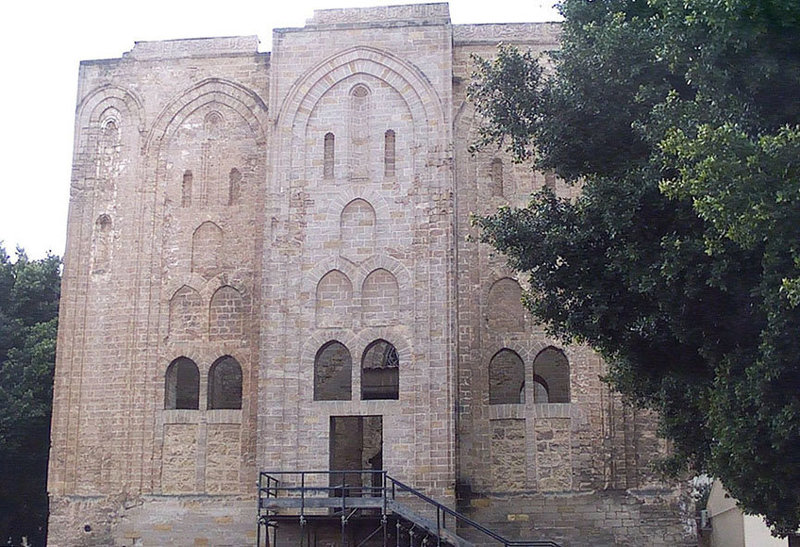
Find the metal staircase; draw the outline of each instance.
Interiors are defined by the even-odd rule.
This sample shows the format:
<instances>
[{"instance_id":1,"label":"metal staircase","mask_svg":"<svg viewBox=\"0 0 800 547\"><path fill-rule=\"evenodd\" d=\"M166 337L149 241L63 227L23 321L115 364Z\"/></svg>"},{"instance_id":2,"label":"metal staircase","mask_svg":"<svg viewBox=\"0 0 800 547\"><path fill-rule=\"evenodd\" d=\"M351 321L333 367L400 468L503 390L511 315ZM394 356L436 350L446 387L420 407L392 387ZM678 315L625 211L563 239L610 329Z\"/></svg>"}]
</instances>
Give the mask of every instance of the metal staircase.
<instances>
[{"instance_id":1,"label":"metal staircase","mask_svg":"<svg viewBox=\"0 0 800 547\"><path fill-rule=\"evenodd\" d=\"M288 545L289 541L280 543L279 527L282 522L299 525L299 545L311 547L312 541L306 531L316 523L336 523L340 529L339 546L426 547L439 546L467 547L495 545L506 547L560 547L555 542L548 540L509 540L390 476L384 470L359 470L355 471L289 471L261 472L259 478L257 547ZM352 534L357 527L359 536Z\"/></svg>"}]
</instances>

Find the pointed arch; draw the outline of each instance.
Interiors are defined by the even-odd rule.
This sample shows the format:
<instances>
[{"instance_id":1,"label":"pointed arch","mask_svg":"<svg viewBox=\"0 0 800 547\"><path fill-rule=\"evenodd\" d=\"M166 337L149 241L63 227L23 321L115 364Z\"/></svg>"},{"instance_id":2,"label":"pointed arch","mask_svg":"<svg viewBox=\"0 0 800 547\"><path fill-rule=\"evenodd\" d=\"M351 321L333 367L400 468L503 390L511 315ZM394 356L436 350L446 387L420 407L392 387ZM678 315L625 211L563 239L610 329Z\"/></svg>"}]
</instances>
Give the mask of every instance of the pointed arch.
<instances>
[{"instance_id":1,"label":"pointed arch","mask_svg":"<svg viewBox=\"0 0 800 547\"><path fill-rule=\"evenodd\" d=\"M266 142L267 106L257 93L235 82L218 78L209 78L201 81L187 89L167 104L158 116L151 129L145 142L145 150L160 146L161 142L168 140L173 132L193 113L203 105L215 103L227 106L244 119L258 143Z\"/></svg>"},{"instance_id":2,"label":"pointed arch","mask_svg":"<svg viewBox=\"0 0 800 547\"><path fill-rule=\"evenodd\" d=\"M397 280L393 274L386 269L378 268L369 273L364 280L362 287L362 299L361 306L364 324L370 326L390 325L396 323L399 301L399 289Z\"/></svg>"},{"instance_id":3,"label":"pointed arch","mask_svg":"<svg viewBox=\"0 0 800 547\"><path fill-rule=\"evenodd\" d=\"M399 358L398 353L394 345L383 339L378 339L369 344L364 351L361 364L361 400L390 399L399 399Z\"/></svg>"},{"instance_id":4,"label":"pointed arch","mask_svg":"<svg viewBox=\"0 0 800 547\"><path fill-rule=\"evenodd\" d=\"M316 353L314 361L314 392L313 397L315 401L348 400L352 399L352 358L350 352L345 345L336 340L331 340L323 345Z\"/></svg>"},{"instance_id":5,"label":"pointed arch","mask_svg":"<svg viewBox=\"0 0 800 547\"><path fill-rule=\"evenodd\" d=\"M522 359L515 351L504 347L493 356L489 364L489 404L495 404L524 403L525 369Z\"/></svg>"},{"instance_id":6,"label":"pointed arch","mask_svg":"<svg viewBox=\"0 0 800 547\"><path fill-rule=\"evenodd\" d=\"M165 409L182 409L195 410L199 409L199 370L195 362L186 357L179 357L170 363L165 374Z\"/></svg>"},{"instance_id":7,"label":"pointed arch","mask_svg":"<svg viewBox=\"0 0 800 547\"><path fill-rule=\"evenodd\" d=\"M525 312L521 301L522 295L522 289L516 280L507 277L497 280L490 288L487 300L487 321L489 330L497 333L510 332L520 332L525 330Z\"/></svg>"},{"instance_id":8,"label":"pointed arch","mask_svg":"<svg viewBox=\"0 0 800 547\"><path fill-rule=\"evenodd\" d=\"M536 402L567 403L571 401L570 384L570 364L564 352L558 348L551 346L542 350L535 358L533 362L533 367L534 379L539 378L541 379L542 386L546 388L547 396L547 401L534 401Z\"/></svg>"},{"instance_id":9,"label":"pointed arch","mask_svg":"<svg viewBox=\"0 0 800 547\"><path fill-rule=\"evenodd\" d=\"M244 307L244 300L239 290L229 285L223 285L215 291L210 301L209 310L209 340L238 340L243 335Z\"/></svg>"},{"instance_id":10,"label":"pointed arch","mask_svg":"<svg viewBox=\"0 0 800 547\"><path fill-rule=\"evenodd\" d=\"M361 261L373 254L376 234L376 211L369 202L361 198L351 200L343 209L340 218L340 234L341 250L343 255L356 261Z\"/></svg>"},{"instance_id":11,"label":"pointed arch","mask_svg":"<svg viewBox=\"0 0 800 547\"><path fill-rule=\"evenodd\" d=\"M242 368L238 361L229 354L216 360L209 369L207 409L242 409Z\"/></svg>"},{"instance_id":12,"label":"pointed arch","mask_svg":"<svg viewBox=\"0 0 800 547\"><path fill-rule=\"evenodd\" d=\"M342 272L338 270L331 270L322 277L317 285L315 308L317 326L322 328L337 327L349 327L352 322L351 312L352 304L352 284L349 278Z\"/></svg>"},{"instance_id":13,"label":"pointed arch","mask_svg":"<svg viewBox=\"0 0 800 547\"><path fill-rule=\"evenodd\" d=\"M398 94L400 100L408 108L415 134L410 137L423 151L416 159L437 161L441 152L447 149L449 131L441 99L428 78L415 66L384 50L363 46L356 46L337 53L319 63L297 79L286 95L276 118L276 135L288 142L296 142L299 147L306 137L305 133L311 116L315 112L318 103L330 88L356 74L378 79ZM287 178L305 168L302 154L288 155L282 168Z\"/></svg>"},{"instance_id":14,"label":"pointed arch","mask_svg":"<svg viewBox=\"0 0 800 547\"><path fill-rule=\"evenodd\" d=\"M192 238L192 271L198 273L206 278L215 277L221 270L221 255L223 244L223 230L215 223L210 221L206 221L199 226L194 232Z\"/></svg>"},{"instance_id":15,"label":"pointed arch","mask_svg":"<svg viewBox=\"0 0 800 547\"><path fill-rule=\"evenodd\" d=\"M170 338L174 340L191 340L200 338L201 327L202 301L200 294L193 288L187 285L183 285L171 296L169 304L169 315L168 326Z\"/></svg>"}]
</instances>

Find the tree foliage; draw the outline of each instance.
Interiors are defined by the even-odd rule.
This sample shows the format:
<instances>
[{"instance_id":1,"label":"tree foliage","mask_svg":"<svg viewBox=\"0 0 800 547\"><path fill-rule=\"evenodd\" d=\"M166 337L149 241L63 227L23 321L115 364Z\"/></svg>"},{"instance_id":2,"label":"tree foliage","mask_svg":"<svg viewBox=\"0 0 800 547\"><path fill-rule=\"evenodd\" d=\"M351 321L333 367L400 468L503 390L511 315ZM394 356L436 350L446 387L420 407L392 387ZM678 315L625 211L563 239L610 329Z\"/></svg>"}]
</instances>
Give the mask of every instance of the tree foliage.
<instances>
[{"instance_id":1,"label":"tree foliage","mask_svg":"<svg viewBox=\"0 0 800 547\"><path fill-rule=\"evenodd\" d=\"M24 535L32 545L44 545L48 511L46 483L58 308L60 289L60 258L50 255L40 260L29 260L23 251L18 249L16 258L13 262L0 244L0 544L11 538L12 544L20 544Z\"/></svg>"},{"instance_id":2,"label":"tree foliage","mask_svg":"<svg viewBox=\"0 0 800 547\"><path fill-rule=\"evenodd\" d=\"M506 46L493 61L480 60L470 94L482 119L481 145L494 142L539 168L555 170L566 182L583 184L582 196L570 202L545 191L534 195L526 209L504 209L478 221L484 240L506 254L514 267L529 274L531 287L525 304L556 336L587 343L602 353L610 365L609 381L632 401L660 412L662 432L675 443L674 464L717 475L748 511L764 514L779 533L790 533L800 526L800 223L800 4L781 0L564 0L560 6L564 19L560 50L549 54L550 72L532 68L533 57ZM522 122L508 121L523 112Z\"/></svg>"}]
</instances>

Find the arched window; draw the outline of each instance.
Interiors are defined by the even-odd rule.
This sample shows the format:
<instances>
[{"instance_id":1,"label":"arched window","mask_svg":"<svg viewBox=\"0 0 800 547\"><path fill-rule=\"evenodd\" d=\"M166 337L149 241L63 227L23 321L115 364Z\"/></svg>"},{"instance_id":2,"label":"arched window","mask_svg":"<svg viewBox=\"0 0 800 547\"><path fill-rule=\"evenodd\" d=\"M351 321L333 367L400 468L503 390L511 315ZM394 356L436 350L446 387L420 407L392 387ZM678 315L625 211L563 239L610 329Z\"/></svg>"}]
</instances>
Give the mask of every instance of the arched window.
<instances>
[{"instance_id":1,"label":"arched window","mask_svg":"<svg viewBox=\"0 0 800 547\"><path fill-rule=\"evenodd\" d=\"M502 349L493 356L489 364L489 404L516 404L524 402L524 384L525 378L523 361L517 353L509 349Z\"/></svg>"},{"instance_id":2,"label":"arched window","mask_svg":"<svg viewBox=\"0 0 800 547\"><path fill-rule=\"evenodd\" d=\"M547 401L537 400L535 395L535 402L566 403L570 402L570 370L569 363L563 351L553 347L549 347L541 351L535 359L533 365L534 379L538 379L547 394Z\"/></svg>"},{"instance_id":3,"label":"arched window","mask_svg":"<svg viewBox=\"0 0 800 547\"><path fill-rule=\"evenodd\" d=\"M392 129L385 131L384 154L384 174L387 178L395 176L396 148L396 138L395 133Z\"/></svg>"},{"instance_id":4,"label":"arched window","mask_svg":"<svg viewBox=\"0 0 800 547\"><path fill-rule=\"evenodd\" d=\"M165 409L199 409L199 371L197 366L192 360L185 357L179 357L172 362L167 369L165 377Z\"/></svg>"},{"instance_id":5,"label":"arched window","mask_svg":"<svg viewBox=\"0 0 800 547\"><path fill-rule=\"evenodd\" d=\"M183 175L182 185L181 204L182 207L187 207L191 206L192 198L192 194L193 176L191 170L186 170Z\"/></svg>"},{"instance_id":6,"label":"arched window","mask_svg":"<svg viewBox=\"0 0 800 547\"><path fill-rule=\"evenodd\" d=\"M396 349L392 344L384 340L375 340L365 349L362 359L361 376L362 400L389 399L399 399L399 361Z\"/></svg>"},{"instance_id":7,"label":"arched window","mask_svg":"<svg viewBox=\"0 0 800 547\"><path fill-rule=\"evenodd\" d=\"M242 369L237 360L230 356L223 356L210 367L208 381L208 409L242 409Z\"/></svg>"},{"instance_id":8,"label":"arched window","mask_svg":"<svg viewBox=\"0 0 800 547\"><path fill-rule=\"evenodd\" d=\"M334 177L334 167L335 139L334 134L329 132L325 134L324 139L323 162L323 178L330 179Z\"/></svg>"},{"instance_id":9,"label":"arched window","mask_svg":"<svg viewBox=\"0 0 800 547\"><path fill-rule=\"evenodd\" d=\"M344 345L337 341L330 341L321 347L315 356L314 371L314 401L335 400L350 400L352 395L352 360L350 352Z\"/></svg>"}]
</instances>

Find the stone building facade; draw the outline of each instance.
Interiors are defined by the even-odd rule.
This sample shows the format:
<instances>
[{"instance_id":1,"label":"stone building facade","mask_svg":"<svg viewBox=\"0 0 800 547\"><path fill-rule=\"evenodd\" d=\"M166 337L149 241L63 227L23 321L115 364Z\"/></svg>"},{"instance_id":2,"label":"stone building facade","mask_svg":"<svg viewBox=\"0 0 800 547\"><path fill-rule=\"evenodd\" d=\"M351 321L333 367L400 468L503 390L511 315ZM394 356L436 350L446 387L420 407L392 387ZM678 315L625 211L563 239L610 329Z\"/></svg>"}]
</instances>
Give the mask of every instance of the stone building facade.
<instances>
[{"instance_id":1,"label":"stone building facade","mask_svg":"<svg viewBox=\"0 0 800 547\"><path fill-rule=\"evenodd\" d=\"M492 57L500 40L542 53L557 46L558 24L451 25L447 3L316 11L304 28L275 29L272 53L258 53L256 36L141 42L120 58L80 64L74 155L57 358L49 483L51 510L49 543L54 546L254 545L256 534L256 478L259 470L379 468L512 537L546 537L568 545L691 545L693 538L681 489L656 481L647 465L667 448L655 437L653 418L627 407L599 379L605 365L592 351L551 340L522 308L520 280L490 248L476 242L468 216L524 203L531 192L547 185L564 197L576 191L493 150L469 154L477 123L465 95L472 68L470 54Z\"/></svg>"}]
</instances>

